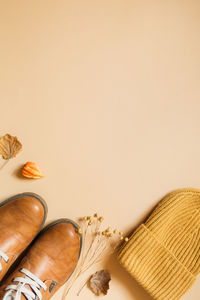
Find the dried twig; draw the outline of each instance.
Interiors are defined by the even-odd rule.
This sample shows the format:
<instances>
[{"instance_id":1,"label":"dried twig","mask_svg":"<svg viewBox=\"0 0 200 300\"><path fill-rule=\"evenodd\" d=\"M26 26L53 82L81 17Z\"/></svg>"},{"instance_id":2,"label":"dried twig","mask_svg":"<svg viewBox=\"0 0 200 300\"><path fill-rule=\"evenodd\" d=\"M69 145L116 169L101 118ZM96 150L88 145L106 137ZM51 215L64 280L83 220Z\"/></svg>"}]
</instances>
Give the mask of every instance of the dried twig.
<instances>
[{"instance_id":1,"label":"dried twig","mask_svg":"<svg viewBox=\"0 0 200 300\"><path fill-rule=\"evenodd\" d=\"M118 245L120 241L124 239L122 232L118 232L118 229L112 230L110 226L104 230L101 229L104 218L99 216L96 212L93 217L89 216L82 218L79 221L80 228L79 229L79 233L82 234L82 250L78 265L77 266L69 281L66 286L63 296L63 300L67 297L73 285L78 278L94 265L100 262L104 258L114 252ZM77 295L80 295L80 293L87 283L87 280L83 285L78 291ZM125 237L125 241L129 240Z\"/></svg>"}]
</instances>

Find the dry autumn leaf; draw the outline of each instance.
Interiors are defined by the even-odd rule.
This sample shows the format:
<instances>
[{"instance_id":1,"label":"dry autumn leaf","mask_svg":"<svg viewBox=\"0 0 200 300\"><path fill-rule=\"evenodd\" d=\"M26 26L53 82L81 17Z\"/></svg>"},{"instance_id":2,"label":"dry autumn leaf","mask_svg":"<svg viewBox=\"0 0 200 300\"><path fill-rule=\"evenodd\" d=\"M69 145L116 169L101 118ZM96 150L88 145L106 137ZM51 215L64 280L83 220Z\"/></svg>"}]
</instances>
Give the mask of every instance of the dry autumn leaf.
<instances>
[{"instance_id":1,"label":"dry autumn leaf","mask_svg":"<svg viewBox=\"0 0 200 300\"><path fill-rule=\"evenodd\" d=\"M92 290L94 294L98 296L103 295L107 295L107 292L109 288L109 283L111 279L110 273L106 270L101 270L92 275L89 280L89 286L91 290Z\"/></svg>"},{"instance_id":2,"label":"dry autumn leaf","mask_svg":"<svg viewBox=\"0 0 200 300\"><path fill-rule=\"evenodd\" d=\"M16 156L20 151L22 149L22 145L17 138L17 137L12 136L8 134L6 134L6 135L0 138L0 155L2 155L3 159L8 160L12 158L16 157Z\"/></svg>"}]
</instances>

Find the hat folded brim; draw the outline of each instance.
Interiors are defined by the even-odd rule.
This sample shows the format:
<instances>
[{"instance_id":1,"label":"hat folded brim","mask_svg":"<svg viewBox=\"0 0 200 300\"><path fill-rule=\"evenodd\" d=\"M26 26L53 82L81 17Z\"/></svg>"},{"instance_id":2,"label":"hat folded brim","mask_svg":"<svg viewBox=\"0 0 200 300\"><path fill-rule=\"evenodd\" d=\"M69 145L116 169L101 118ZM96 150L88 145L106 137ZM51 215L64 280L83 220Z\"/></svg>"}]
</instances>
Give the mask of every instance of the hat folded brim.
<instances>
[{"instance_id":1,"label":"hat folded brim","mask_svg":"<svg viewBox=\"0 0 200 300\"><path fill-rule=\"evenodd\" d=\"M180 299L195 281L196 277L188 271L182 263L176 259L176 257L165 248L148 229L144 224L141 224L133 234L127 243L124 244L119 253L118 258L120 262L128 271L148 292L155 300L176 300Z\"/></svg>"}]
</instances>

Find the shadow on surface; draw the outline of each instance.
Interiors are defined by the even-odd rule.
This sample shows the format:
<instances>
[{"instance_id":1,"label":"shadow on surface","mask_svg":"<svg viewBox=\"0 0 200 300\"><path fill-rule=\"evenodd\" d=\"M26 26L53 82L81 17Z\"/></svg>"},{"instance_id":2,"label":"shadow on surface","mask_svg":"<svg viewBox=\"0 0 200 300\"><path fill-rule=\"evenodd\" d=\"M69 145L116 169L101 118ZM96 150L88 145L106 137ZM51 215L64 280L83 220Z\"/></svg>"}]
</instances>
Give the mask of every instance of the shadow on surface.
<instances>
[{"instance_id":1,"label":"shadow on surface","mask_svg":"<svg viewBox=\"0 0 200 300\"><path fill-rule=\"evenodd\" d=\"M124 286L129 292L131 297L136 300L153 300L153 299L137 282L126 270L122 268L122 267L114 256L112 256L106 264L106 268L110 271L111 275L112 278L116 281L120 282L120 284Z\"/></svg>"},{"instance_id":2,"label":"shadow on surface","mask_svg":"<svg viewBox=\"0 0 200 300\"><path fill-rule=\"evenodd\" d=\"M112 277L113 278L117 281L118 281L126 287L133 299L138 300L153 300L153 299L143 288L120 264L117 260L117 259L113 254L106 263L106 267L110 270ZM130 237L137 227L148 219L152 212L157 206L163 198L159 198L151 207L149 207L139 219L125 235L126 236Z\"/></svg>"},{"instance_id":3,"label":"shadow on surface","mask_svg":"<svg viewBox=\"0 0 200 300\"><path fill-rule=\"evenodd\" d=\"M22 170L24 166L24 165L25 164L21 165L15 170L14 171L12 174L13 176L19 178L17 179L29 180L31 179L25 178L22 174Z\"/></svg>"}]
</instances>

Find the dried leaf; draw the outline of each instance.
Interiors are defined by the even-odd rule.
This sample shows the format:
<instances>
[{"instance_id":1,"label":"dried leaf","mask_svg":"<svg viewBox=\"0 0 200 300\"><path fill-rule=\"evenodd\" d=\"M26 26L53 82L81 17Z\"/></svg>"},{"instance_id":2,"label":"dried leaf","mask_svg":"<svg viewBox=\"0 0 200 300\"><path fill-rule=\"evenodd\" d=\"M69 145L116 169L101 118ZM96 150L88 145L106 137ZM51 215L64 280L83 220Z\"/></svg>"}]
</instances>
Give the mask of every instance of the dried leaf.
<instances>
[{"instance_id":1,"label":"dried leaf","mask_svg":"<svg viewBox=\"0 0 200 300\"><path fill-rule=\"evenodd\" d=\"M89 282L89 286L95 295L99 296L102 295L107 295L107 292L109 288L109 283L111 279L110 273L106 270L102 270L97 272L91 276Z\"/></svg>"},{"instance_id":2,"label":"dried leaf","mask_svg":"<svg viewBox=\"0 0 200 300\"><path fill-rule=\"evenodd\" d=\"M22 149L22 145L17 138L17 137L12 136L8 134L7 134L1 138L0 139L0 155L2 155L3 159L8 160L12 158L16 157L16 156L20 151Z\"/></svg>"}]
</instances>

